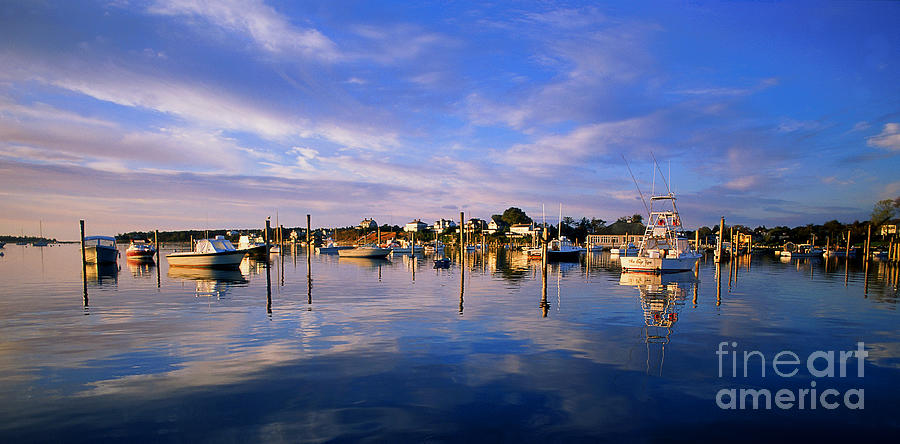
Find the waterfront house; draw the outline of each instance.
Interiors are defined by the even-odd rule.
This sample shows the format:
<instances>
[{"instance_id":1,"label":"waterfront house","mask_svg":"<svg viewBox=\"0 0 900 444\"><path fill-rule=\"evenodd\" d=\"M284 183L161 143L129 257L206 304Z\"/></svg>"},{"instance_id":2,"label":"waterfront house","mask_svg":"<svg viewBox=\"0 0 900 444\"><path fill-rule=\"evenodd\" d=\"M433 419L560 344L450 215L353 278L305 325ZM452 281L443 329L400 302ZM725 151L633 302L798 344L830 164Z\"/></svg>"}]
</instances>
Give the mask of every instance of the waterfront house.
<instances>
[{"instance_id":1,"label":"waterfront house","mask_svg":"<svg viewBox=\"0 0 900 444\"><path fill-rule=\"evenodd\" d=\"M458 225L452 220L441 219L434 222L434 230L439 233L444 232L442 231L452 228L454 228Z\"/></svg>"},{"instance_id":2,"label":"waterfront house","mask_svg":"<svg viewBox=\"0 0 900 444\"><path fill-rule=\"evenodd\" d=\"M510 232L513 237L519 237L530 236L537 237L541 235L542 231L542 227L538 226L536 227L532 224L514 224L510 226Z\"/></svg>"},{"instance_id":3,"label":"waterfront house","mask_svg":"<svg viewBox=\"0 0 900 444\"><path fill-rule=\"evenodd\" d=\"M479 230L483 230L487 228L487 224L484 220L477 218L470 218L466 223L465 228L466 232L473 232Z\"/></svg>"},{"instance_id":4,"label":"waterfront house","mask_svg":"<svg viewBox=\"0 0 900 444\"><path fill-rule=\"evenodd\" d=\"M403 229L404 232L420 232L428 230L428 225L420 220L416 219L406 224Z\"/></svg>"},{"instance_id":5,"label":"waterfront house","mask_svg":"<svg viewBox=\"0 0 900 444\"><path fill-rule=\"evenodd\" d=\"M497 232L502 232L506 231L507 224L501 220L499 216L494 216L488 223L487 227L487 231L489 234L493 234Z\"/></svg>"},{"instance_id":6,"label":"waterfront house","mask_svg":"<svg viewBox=\"0 0 900 444\"><path fill-rule=\"evenodd\" d=\"M378 228L377 222L374 219L366 218L359 224L359 228L363 230L373 230Z\"/></svg>"},{"instance_id":7,"label":"waterfront house","mask_svg":"<svg viewBox=\"0 0 900 444\"><path fill-rule=\"evenodd\" d=\"M900 219L896 219L886 222L880 226L879 234L883 236L894 235L898 233L898 226L900 226Z\"/></svg>"}]
</instances>

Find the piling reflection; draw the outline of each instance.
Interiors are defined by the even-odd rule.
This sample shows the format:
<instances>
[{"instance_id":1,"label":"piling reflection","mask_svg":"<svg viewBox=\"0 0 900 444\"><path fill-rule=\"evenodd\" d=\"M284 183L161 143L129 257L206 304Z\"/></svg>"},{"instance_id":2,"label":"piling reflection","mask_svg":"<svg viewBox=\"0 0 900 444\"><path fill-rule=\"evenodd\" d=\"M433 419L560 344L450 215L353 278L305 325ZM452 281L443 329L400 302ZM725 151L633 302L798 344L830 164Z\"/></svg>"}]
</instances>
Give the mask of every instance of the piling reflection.
<instances>
[{"instance_id":1,"label":"piling reflection","mask_svg":"<svg viewBox=\"0 0 900 444\"><path fill-rule=\"evenodd\" d=\"M308 245L307 250L307 283L308 305L308 310L311 311L313 302L312 297L312 293L313 281L311 269L311 265L312 247Z\"/></svg>"},{"instance_id":2,"label":"piling reflection","mask_svg":"<svg viewBox=\"0 0 900 444\"><path fill-rule=\"evenodd\" d=\"M220 299L227 295L231 287L246 285L248 281L239 270L226 269L182 268L177 267L169 269L167 274L169 278L175 279L196 281L196 296L201 297L213 297Z\"/></svg>"}]
</instances>

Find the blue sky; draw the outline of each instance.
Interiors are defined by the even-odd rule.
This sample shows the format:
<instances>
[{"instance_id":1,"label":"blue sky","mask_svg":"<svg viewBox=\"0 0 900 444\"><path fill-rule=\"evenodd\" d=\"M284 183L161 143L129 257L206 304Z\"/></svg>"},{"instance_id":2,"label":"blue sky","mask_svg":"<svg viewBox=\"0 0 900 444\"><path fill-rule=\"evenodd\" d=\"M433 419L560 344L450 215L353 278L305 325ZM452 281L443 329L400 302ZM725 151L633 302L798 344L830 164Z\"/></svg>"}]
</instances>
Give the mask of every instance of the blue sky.
<instances>
[{"instance_id":1,"label":"blue sky","mask_svg":"<svg viewBox=\"0 0 900 444\"><path fill-rule=\"evenodd\" d=\"M429 2L136 1L42 2L13 0L0 7L0 233L35 233L40 219L47 235L76 238L78 218L86 218L91 232L115 233L133 230L258 226L270 215L289 225L302 225L310 212L316 225L350 225L365 217L399 225L413 218L456 218L461 209L483 218L515 205L536 216L543 202L554 220L560 202L566 216L614 218L643 211L621 156L626 155L645 192L651 187L651 152L672 177L686 226L713 225L722 214L733 223L779 225L867 218L875 200L900 196L900 2L729 3Z\"/></svg>"}]
</instances>

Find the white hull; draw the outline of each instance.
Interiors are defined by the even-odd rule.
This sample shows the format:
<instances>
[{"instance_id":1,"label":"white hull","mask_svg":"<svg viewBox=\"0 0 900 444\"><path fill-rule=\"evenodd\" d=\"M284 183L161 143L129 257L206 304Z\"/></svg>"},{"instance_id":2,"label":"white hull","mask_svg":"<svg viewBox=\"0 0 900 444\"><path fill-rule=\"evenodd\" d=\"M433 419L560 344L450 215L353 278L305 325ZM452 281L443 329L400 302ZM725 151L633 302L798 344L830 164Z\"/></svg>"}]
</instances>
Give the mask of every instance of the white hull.
<instances>
[{"instance_id":1,"label":"white hull","mask_svg":"<svg viewBox=\"0 0 900 444\"><path fill-rule=\"evenodd\" d=\"M85 258L87 263L113 263L117 262L118 254L118 250L115 248L103 246L87 246L85 249Z\"/></svg>"},{"instance_id":2,"label":"white hull","mask_svg":"<svg viewBox=\"0 0 900 444\"><path fill-rule=\"evenodd\" d=\"M392 250L387 248L371 247L358 247L358 248L339 250L338 253L340 257L367 258L385 258L390 254Z\"/></svg>"},{"instance_id":3,"label":"white hull","mask_svg":"<svg viewBox=\"0 0 900 444\"><path fill-rule=\"evenodd\" d=\"M245 251L236 250L213 253L201 253L187 252L168 254L166 258L170 266L177 267L237 267L241 262L245 254Z\"/></svg>"},{"instance_id":4,"label":"white hull","mask_svg":"<svg viewBox=\"0 0 900 444\"><path fill-rule=\"evenodd\" d=\"M687 271L693 269L700 259L700 254L677 258L658 258L625 256L620 258L621 266L624 271L653 272L668 272Z\"/></svg>"},{"instance_id":5,"label":"white hull","mask_svg":"<svg viewBox=\"0 0 900 444\"><path fill-rule=\"evenodd\" d=\"M329 247L317 247L316 252L320 254L337 254L339 251L354 248L347 246L333 246Z\"/></svg>"},{"instance_id":6,"label":"white hull","mask_svg":"<svg viewBox=\"0 0 900 444\"><path fill-rule=\"evenodd\" d=\"M822 251L804 252L798 252L782 251L780 255L781 257L794 258L802 258L817 257L822 256L823 252Z\"/></svg>"},{"instance_id":7,"label":"white hull","mask_svg":"<svg viewBox=\"0 0 900 444\"><path fill-rule=\"evenodd\" d=\"M410 248L392 248L392 252L395 254L412 254L412 249ZM415 254L422 253L425 251L424 247L420 246L416 246L415 249Z\"/></svg>"}]
</instances>

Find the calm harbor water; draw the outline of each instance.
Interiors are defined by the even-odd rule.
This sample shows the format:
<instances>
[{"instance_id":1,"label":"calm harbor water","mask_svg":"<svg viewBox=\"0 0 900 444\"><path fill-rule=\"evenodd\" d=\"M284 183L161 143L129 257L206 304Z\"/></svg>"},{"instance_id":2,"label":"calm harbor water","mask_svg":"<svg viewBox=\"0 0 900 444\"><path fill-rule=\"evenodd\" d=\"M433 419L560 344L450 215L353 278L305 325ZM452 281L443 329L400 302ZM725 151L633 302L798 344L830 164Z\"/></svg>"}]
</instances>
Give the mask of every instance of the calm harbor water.
<instances>
[{"instance_id":1,"label":"calm harbor water","mask_svg":"<svg viewBox=\"0 0 900 444\"><path fill-rule=\"evenodd\" d=\"M302 254L273 259L272 268L245 260L239 271L180 270L125 262L124 251L118 266L88 269L87 299L83 293L79 245L28 247L6 245L0 269L0 442L125 440L132 441L469 441L694 440L698 438L740 440L895 436L900 426L900 318L895 268L885 264L767 257L743 258L733 270L704 259L698 273L658 276L620 274L616 260L607 254L589 254L579 263L550 264L544 276L540 264L514 252L470 253L464 268L455 257L450 269L432 269L431 256L377 261ZM732 378L730 355L725 355L722 378L717 350L723 341L738 344L727 350L759 351L770 361L778 351L791 350L804 360L815 351L853 350L863 341L868 352L860 378L856 358L850 358L847 377L813 377L802 364L794 377L777 377L769 361L764 378L755 357L744 378L742 357ZM813 381L819 391L834 387L842 396L850 390L864 389L864 408L747 409L722 410L715 399L721 389L809 389Z\"/></svg>"}]
</instances>

